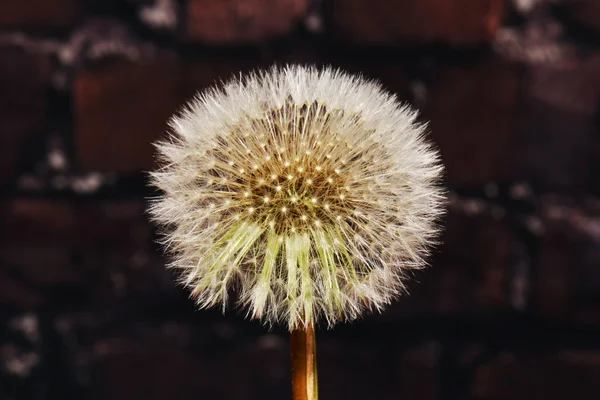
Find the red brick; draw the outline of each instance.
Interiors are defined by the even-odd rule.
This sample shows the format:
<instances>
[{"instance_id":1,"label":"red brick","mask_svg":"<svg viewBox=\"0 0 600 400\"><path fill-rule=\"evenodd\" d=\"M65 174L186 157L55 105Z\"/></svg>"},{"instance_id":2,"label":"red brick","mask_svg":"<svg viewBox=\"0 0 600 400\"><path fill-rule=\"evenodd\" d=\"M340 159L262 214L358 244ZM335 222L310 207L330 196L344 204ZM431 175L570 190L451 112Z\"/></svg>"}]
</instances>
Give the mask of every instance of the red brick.
<instances>
[{"instance_id":1,"label":"red brick","mask_svg":"<svg viewBox=\"0 0 600 400\"><path fill-rule=\"evenodd\" d=\"M314 38L310 37L294 37L287 38L285 45L278 47L278 53L276 57L279 63L285 64L319 65L325 60L334 65L344 64L339 62L340 60L336 59L333 53L325 53L323 48L315 45Z\"/></svg>"},{"instance_id":2,"label":"red brick","mask_svg":"<svg viewBox=\"0 0 600 400\"><path fill-rule=\"evenodd\" d=\"M476 207L453 200L449 212L444 221L444 230L439 245L430 260L431 264L426 270L416 273L416 278L408 283L409 295L402 297L391 305L382 315L373 318L385 320L391 320L409 315L424 316L454 316L475 315L483 313L503 312L514 308L511 290L516 251L516 237L507 221L488 215L483 211L471 215L469 209Z\"/></svg>"},{"instance_id":3,"label":"red brick","mask_svg":"<svg viewBox=\"0 0 600 400\"><path fill-rule=\"evenodd\" d=\"M498 29L502 21L505 7L505 0L330 0L333 23L333 28L338 35L353 42L361 44L431 43L437 42L455 45L474 45L490 41Z\"/></svg>"},{"instance_id":4,"label":"red brick","mask_svg":"<svg viewBox=\"0 0 600 400\"><path fill-rule=\"evenodd\" d=\"M508 180L513 156L519 105L520 77L520 67L502 60L494 58L479 60L468 65L452 66L440 66L433 71L431 80L426 83L427 91L427 99L423 111L424 119L430 120L430 130L434 141L438 144L446 170L447 183L454 186L481 186L490 181Z\"/></svg>"},{"instance_id":5,"label":"red brick","mask_svg":"<svg viewBox=\"0 0 600 400\"><path fill-rule=\"evenodd\" d=\"M563 0L561 3L574 21L581 25L598 33L600 33L600 2L593 0Z\"/></svg>"},{"instance_id":6,"label":"red brick","mask_svg":"<svg viewBox=\"0 0 600 400\"><path fill-rule=\"evenodd\" d=\"M29 135L41 131L43 127L46 110L46 91L49 78L50 63L47 58L39 55L33 55L17 48L0 46L0 107L0 183L17 173L14 168L20 151L22 140Z\"/></svg>"},{"instance_id":7,"label":"red brick","mask_svg":"<svg viewBox=\"0 0 600 400\"><path fill-rule=\"evenodd\" d=\"M216 355L217 361L216 374L212 380L219 388L217 393L221 391L222 395L214 398L241 399L267 399L271 400L291 398L290 355L287 341L281 337L271 334L264 334L255 340L239 342L235 345L228 345L229 350ZM232 387L231 382L236 382Z\"/></svg>"},{"instance_id":8,"label":"red brick","mask_svg":"<svg viewBox=\"0 0 600 400\"><path fill-rule=\"evenodd\" d=\"M65 29L73 26L78 17L79 11L79 1L75 0L41 0L15 1L5 0L0 5L0 27L12 29Z\"/></svg>"},{"instance_id":9,"label":"red brick","mask_svg":"<svg viewBox=\"0 0 600 400\"><path fill-rule=\"evenodd\" d=\"M85 171L95 170L110 172L132 172L151 169L154 164L154 150L152 143L166 131L168 118L181 106L182 100L180 89L180 66L175 60L165 57L160 57L155 59L142 61L138 63L118 62L83 70L77 75L74 85L75 117L75 140L79 167Z\"/></svg>"},{"instance_id":10,"label":"red brick","mask_svg":"<svg viewBox=\"0 0 600 400\"><path fill-rule=\"evenodd\" d=\"M433 400L438 398L439 389L438 370L439 366L438 351L439 344L433 342L429 342L417 346L413 348L408 348L398 349L395 353L395 380L398 384L391 393L402 393L404 398L427 400Z\"/></svg>"},{"instance_id":11,"label":"red brick","mask_svg":"<svg viewBox=\"0 0 600 400\"><path fill-rule=\"evenodd\" d=\"M406 73L405 66L399 63L391 62L382 63L364 60L344 60L336 61L334 65L339 66L351 73L361 75L366 78L376 80L388 91L396 94L400 101L408 101L412 99L412 93L409 80Z\"/></svg>"},{"instance_id":12,"label":"red brick","mask_svg":"<svg viewBox=\"0 0 600 400\"><path fill-rule=\"evenodd\" d=\"M76 228L77 221L72 209L68 202L56 201L32 200L16 200L4 204L2 216L3 222L0 232L6 240L10 240L16 242L25 241L39 243L50 241L53 243L59 243L63 241L72 239L73 232Z\"/></svg>"},{"instance_id":13,"label":"red brick","mask_svg":"<svg viewBox=\"0 0 600 400\"><path fill-rule=\"evenodd\" d=\"M144 204L134 202L82 204L65 201L28 200L23 199L4 202L0 216L0 277L6 277L6 281L0 282L0 290L5 285L9 291L3 291L0 300L9 302L14 306L26 306L37 305L67 288L78 293L91 304L106 306L127 299L155 302L157 298L168 300L166 293L172 290L173 284L160 259L154 252L150 234L151 229L144 213Z\"/></svg>"},{"instance_id":14,"label":"red brick","mask_svg":"<svg viewBox=\"0 0 600 400\"><path fill-rule=\"evenodd\" d=\"M246 59L192 59L185 62L182 86L184 98L189 99L198 92L214 86L226 81L242 73L246 73L260 66L258 60Z\"/></svg>"},{"instance_id":15,"label":"red brick","mask_svg":"<svg viewBox=\"0 0 600 400\"><path fill-rule=\"evenodd\" d=\"M30 309L39 306L43 300L43 295L35 288L28 287L20 282L16 282L4 268L0 268L0 304L10 305L11 308L15 308Z\"/></svg>"},{"instance_id":16,"label":"red brick","mask_svg":"<svg viewBox=\"0 0 600 400\"><path fill-rule=\"evenodd\" d=\"M290 39L282 48L277 57L278 63L283 63L320 66L327 65L339 68L351 74L361 75L367 79L379 81L385 89L396 94L401 101L408 101L412 99L410 82L406 72L408 63L404 61L383 60L367 56L357 56L353 54L337 54L333 52L327 52L323 49L315 45L313 40L305 39Z\"/></svg>"},{"instance_id":17,"label":"red brick","mask_svg":"<svg viewBox=\"0 0 600 400\"><path fill-rule=\"evenodd\" d=\"M584 400L595 400L600 390L600 353L596 351L551 350L543 353L502 353L493 359L477 369L473 382L471 395L475 398L483 400L527 400L532 399L561 400L570 398Z\"/></svg>"},{"instance_id":18,"label":"red brick","mask_svg":"<svg viewBox=\"0 0 600 400\"><path fill-rule=\"evenodd\" d=\"M135 340L114 338L100 341L93 346L91 385L95 399L129 399L133 398L156 399L169 399L198 397L215 399L219 398L235 400L252 399L274 399L291 398L291 385L289 379L289 353L285 340L267 334L255 341L240 341L220 347L213 338L206 337L198 338L199 332L184 328L191 332L193 349L177 347L161 338L157 340L139 339Z\"/></svg>"},{"instance_id":19,"label":"red brick","mask_svg":"<svg viewBox=\"0 0 600 400\"><path fill-rule=\"evenodd\" d=\"M72 253L75 258L74 267L83 273L83 286L87 299L92 303L102 306L106 306L124 301L129 301L141 304L153 304L171 301L173 293L174 283L171 276L167 271L160 255L156 253L151 234L151 226L147 219L144 204L133 201L131 202L105 202L97 204L83 204L76 208L77 227L73 239Z\"/></svg>"},{"instance_id":20,"label":"red brick","mask_svg":"<svg viewBox=\"0 0 600 400\"><path fill-rule=\"evenodd\" d=\"M279 335L265 334L255 339L248 339L240 335L225 341L206 331L218 332L217 326L204 323L193 326L189 324L171 323L168 330L153 326L129 327L110 338L96 341L87 352L85 359L90 363L90 388L98 399L117 399L133 398L156 399L194 397L201 393L203 397L235 400L256 399L270 400L291 398L290 365L288 341ZM427 400L437 398L437 348L435 343L421 343L411 346L399 346L390 336L386 342L371 338L359 341L332 340L318 336L319 386L320 394L323 398L355 400L369 398L379 399L405 397ZM236 332L235 327L222 321L221 328L230 329L233 336Z\"/></svg>"},{"instance_id":21,"label":"red brick","mask_svg":"<svg viewBox=\"0 0 600 400\"><path fill-rule=\"evenodd\" d=\"M113 339L94 344L95 364L92 368L91 383L96 399L129 399L134 398L155 399L182 398L187 395L207 394L207 384L211 382L207 376L211 370L210 365L180 349L163 344L162 346L144 345L138 342L118 340Z\"/></svg>"},{"instance_id":22,"label":"red brick","mask_svg":"<svg viewBox=\"0 0 600 400\"><path fill-rule=\"evenodd\" d=\"M600 274L598 268L600 261L600 245L597 232L600 221L600 206L598 202L590 204L571 201L565 199L544 197L540 211L541 223L543 230L539 240L537 257L534 261L534 266L531 280L532 306L534 312L541 317L555 321L578 323L598 323L600 319Z\"/></svg>"},{"instance_id":23,"label":"red brick","mask_svg":"<svg viewBox=\"0 0 600 400\"><path fill-rule=\"evenodd\" d=\"M519 139L515 147L515 172L521 180L529 181L540 191L583 192L588 190L590 181L597 181L591 174L593 163L600 169L600 163L594 160L594 152L593 143L600 98L600 52L587 55L576 55L544 65L529 65L524 73L523 98L519 127Z\"/></svg>"},{"instance_id":24,"label":"red brick","mask_svg":"<svg viewBox=\"0 0 600 400\"><path fill-rule=\"evenodd\" d=\"M392 63L381 65L366 65L362 68L362 72L366 77L375 79L381 83L386 90L395 94L399 101L405 102L413 99L413 95L408 77L407 77L405 69L400 65L395 65Z\"/></svg>"},{"instance_id":25,"label":"red brick","mask_svg":"<svg viewBox=\"0 0 600 400\"><path fill-rule=\"evenodd\" d=\"M590 176L590 180L592 184L592 191L596 196L600 196L600 179L596 179L600 174L600 125L595 130L594 135L592 141L592 150L593 152L592 159L594 162L591 167Z\"/></svg>"},{"instance_id":26,"label":"red brick","mask_svg":"<svg viewBox=\"0 0 600 400\"><path fill-rule=\"evenodd\" d=\"M305 12L309 4L309 0L187 0L186 37L192 41L198 41L213 44L240 44L257 42L286 35L293 30Z\"/></svg>"},{"instance_id":27,"label":"red brick","mask_svg":"<svg viewBox=\"0 0 600 400\"><path fill-rule=\"evenodd\" d=\"M400 348L394 340L385 342L371 338L353 342L347 342L339 340L322 340L318 342L319 384L320 397L331 399L389 399L406 398L428 400L436 399L438 387L436 377L437 358L434 343L421 344L411 348Z\"/></svg>"},{"instance_id":28,"label":"red brick","mask_svg":"<svg viewBox=\"0 0 600 400\"><path fill-rule=\"evenodd\" d=\"M28 307L37 305L46 298L46 291L49 287L76 282L79 275L70 265L68 244L72 237L75 224L74 216L65 202L47 202L35 200L21 200L2 203L0 238L0 274L6 279L0 279L9 290L2 290L0 301L6 302L14 306Z\"/></svg>"}]
</instances>

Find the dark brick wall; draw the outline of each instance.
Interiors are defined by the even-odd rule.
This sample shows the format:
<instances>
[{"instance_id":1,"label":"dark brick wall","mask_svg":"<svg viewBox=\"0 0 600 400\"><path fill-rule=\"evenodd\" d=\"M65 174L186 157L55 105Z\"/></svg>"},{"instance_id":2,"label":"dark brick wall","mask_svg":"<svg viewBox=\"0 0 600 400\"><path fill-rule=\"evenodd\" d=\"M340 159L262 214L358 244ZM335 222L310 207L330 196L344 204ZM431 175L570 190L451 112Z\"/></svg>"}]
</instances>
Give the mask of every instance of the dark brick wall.
<instances>
[{"instance_id":1,"label":"dark brick wall","mask_svg":"<svg viewBox=\"0 0 600 400\"><path fill-rule=\"evenodd\" d=\"M271 331L232 312L195 311L185 292L174 285L145 212L146 199L153 194L143 173L153 167L152 142L163 134L167 118L195 92L240 71L285 62L329 64L381 80L388 89L420 109L443 156L450 199L443 242L432 258L432 267L417 274L410 286L412 295L397 302L384 313L318 335L322 399L524 400L597 399L600 392L600 1L591 0L3 0L0 11L0 399L284 399L290 397L287 332L277 328Z\"/></svg>"}]
</instances>

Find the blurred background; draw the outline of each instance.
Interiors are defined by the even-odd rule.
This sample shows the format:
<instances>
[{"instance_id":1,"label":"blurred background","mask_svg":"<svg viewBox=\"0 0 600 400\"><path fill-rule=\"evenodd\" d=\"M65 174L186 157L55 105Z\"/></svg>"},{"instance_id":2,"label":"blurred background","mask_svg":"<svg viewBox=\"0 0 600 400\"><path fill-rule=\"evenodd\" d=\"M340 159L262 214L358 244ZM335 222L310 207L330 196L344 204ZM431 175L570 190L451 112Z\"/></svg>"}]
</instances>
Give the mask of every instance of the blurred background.
<instances>
[{"instance_id":1,"label":"blurred background","mask_svg":"<svg viewBox=\"0 0 600 400\"><path fill-rule=\"evenodd\" d=\"M320 385L322 399L486 400L563 399L599 399L600 385L600 0L1 0L0 17L0 399L287 399L291 397L287 332L244 320L238 312L196 311L186 292L174 285L145 209L150 190L144 171L153 169L153 142L164 133L167 119L197 91L236 73L277 63L329 64L376 79L421 111L444 158L449 199L443 240L431 260L432 267L417 274L410 286L411 292L380 315L318 333Z\"/></svg>"}]
</instances>

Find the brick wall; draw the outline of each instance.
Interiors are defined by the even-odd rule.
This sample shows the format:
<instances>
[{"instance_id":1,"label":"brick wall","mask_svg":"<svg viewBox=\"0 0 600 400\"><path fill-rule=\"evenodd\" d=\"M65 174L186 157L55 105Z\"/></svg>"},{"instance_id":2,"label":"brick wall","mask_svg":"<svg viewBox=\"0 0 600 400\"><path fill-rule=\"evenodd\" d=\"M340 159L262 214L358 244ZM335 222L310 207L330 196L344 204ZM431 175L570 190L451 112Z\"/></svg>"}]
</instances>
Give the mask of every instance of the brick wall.
<instances>
[{"instance_id":1,"label":"brick wall","mask_svg":"<svg viewBox=\"0 0 600 400\"><path fill-rule=\"evenodd\" d=\"M594 0L5 0L0 3L0 385L0 399L284 399L290 397L287 337L283 330L269 331L234 314L195 311L185 292L174 285L145 212L145 199L153 194L143 172L153 168L153 141L164 134L166 119L197 91L238 72L278 62L330 64L380 80L391 91L421 110L442 153L450 198L443 243L432 258L432 268L417 274L410 295L380 314L318 335L322 399L526 400L597 399L600 390L600 3Z\"/></svg>"}]
</instances>

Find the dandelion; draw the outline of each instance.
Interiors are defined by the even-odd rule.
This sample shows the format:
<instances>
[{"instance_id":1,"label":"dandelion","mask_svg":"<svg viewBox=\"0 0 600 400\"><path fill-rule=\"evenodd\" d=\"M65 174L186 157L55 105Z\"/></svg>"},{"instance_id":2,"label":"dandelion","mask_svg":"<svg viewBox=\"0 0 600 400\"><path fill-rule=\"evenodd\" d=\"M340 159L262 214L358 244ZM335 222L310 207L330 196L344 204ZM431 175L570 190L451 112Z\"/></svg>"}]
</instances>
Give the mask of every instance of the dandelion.
<instances>
[{"instance_id":1,"label":"dandelion","mask_svg":"<svg viewBox=\"0 0 600 400\"><path fill-rule=\"evenodd\" d=\"M424 126L416 122L416 113L400 103L377 84L336 70L286 66L252 74L201 94L171 121L172 136L157 144L163 167L152 175L154 184L165 193L151 205L152 216L165 228L164 242L173 255L171 266L181 270L181 278L201 308L216 306L225 308L233 294L249 316L269 324L283 323L292 331L311 331L316 322L331 326L340 321L354 320L368 311L378 311L404 292L406 279L410 271L424 266L429 247L436 235L435 222L441 212L442 192L437 183L442 170L437 153L424 139Z\"/></svg>"}]
</instances>

